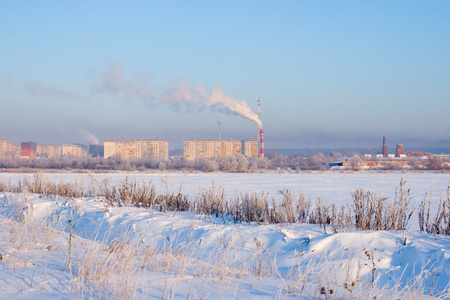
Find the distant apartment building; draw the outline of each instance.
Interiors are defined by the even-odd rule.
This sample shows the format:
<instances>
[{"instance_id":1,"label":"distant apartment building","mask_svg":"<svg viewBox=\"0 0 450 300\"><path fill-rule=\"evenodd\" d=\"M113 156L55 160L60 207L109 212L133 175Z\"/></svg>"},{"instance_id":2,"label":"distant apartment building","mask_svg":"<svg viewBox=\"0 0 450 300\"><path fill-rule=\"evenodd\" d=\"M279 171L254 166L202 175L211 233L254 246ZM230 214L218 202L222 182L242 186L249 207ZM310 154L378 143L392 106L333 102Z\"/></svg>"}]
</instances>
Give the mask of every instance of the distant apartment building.
<instances>
[{"instance_id":1,"label":"distant apartment building","mask_svg":"<svg viewBox=\"0 0 450 300\"><path fill-rule=\"evenodd\" d=\"M16 145L9 141L5 140L0 140L0 158L12 158L17 157L20 152L20 146L18 145Z\"/></svg>"},{"instance_id":2,"label":"distant apartment building","mask_svg":"<svg viewBox=\"0 0 450 300\"><path fill-rule=\"evenodd\" d=\"M255 141L249 140L244 140L246 141L242 141L243 147L243 151L242 153L245 157L250 158L255 158L259 156L260 149L259 148L258 141L254 140Z\"/></svg>"},{"instance_id":3,"label":"distant apartment building","mask_svg":"<svg viewBox=\"0 0 450 300\"><path fill-rule=\"evenodd\" d=\"M128 159L133 158L137 159L144 158L157 158L168 159L169 155L169 148L167 140L162 140L158 139L154 140L143 140L143 139L128 141L130 142L125 141L110 139L112 140L104 140L104 157L108 158L115 155L119 155L120 157Z\"/></svg>"},{"instance_id":4,"label":"distant apartment building","mask_svg":"<svg viewBox=\"0 0 450 300\"><path fill-rule=\"evenodd\" d=\"M192 161L201 158L207 158L225 156L235 154L242 154L248 158L253 157L258 157L258 142L255 140L247 140L243 141L237 140L185 140L184 143L183 155L184 159Z\"/></svg>"},{"instance_id":5,"label":"distant apartment building","mask_svg":"<svg viewBox=\"0 0 450 300\"><path fill-rule=\"evenodd\" d=\"M64 156L84 157L88 155L88 148L86 145L80 144L63 144L61 148L61 155Z\"/></svg>"},{"instance_id":6,"label":"distant apartment building","mask_svg":"<svg viewBox=\"0 0 450 300\"><path fill-rule=\"evenodd\" d=\"M169 153L168 140L143 140L142 139L138 140L130 141L136 149L136 156L139 158L144 158L157 157L165 159L168 159Z\"/></svg>"},{"instance_id":7,"label":"distant apartment building","mask_svg":"<svg viewBox=\"0 0 450 300\"><path fill-rule=\"evenodd\" d=\"M128 142L119 140L115 140L114 139L110 140L105 140L104 143L104 158L107 158L111 157L115 155L119 155L124 158L128 158L131 157L131 152L128 146Z\"/></svg>"},{"instance_id":8,"label":"distant apartment building","mask_svg":"<svg viewBox=\"0 0 450 300\"><path fill-rule=\"evenodd\" d=\"M36 149L37 147L36 143L32 142L22 142L21 145L21 156L24 157L36 157L37 153Z\"/></svg>"},{"instance_id":9,"label":"distant apartment building","mask_svg":"<svg viewBox=\"0 0 450 300\"><path fill-rule=\"evenodd\" d=\"M61 157L62 149L61 145L40 145L38 144L36 148L37 150L37 155L38 157L47 158L57 158Z\"/></svg>"}]
</instances>

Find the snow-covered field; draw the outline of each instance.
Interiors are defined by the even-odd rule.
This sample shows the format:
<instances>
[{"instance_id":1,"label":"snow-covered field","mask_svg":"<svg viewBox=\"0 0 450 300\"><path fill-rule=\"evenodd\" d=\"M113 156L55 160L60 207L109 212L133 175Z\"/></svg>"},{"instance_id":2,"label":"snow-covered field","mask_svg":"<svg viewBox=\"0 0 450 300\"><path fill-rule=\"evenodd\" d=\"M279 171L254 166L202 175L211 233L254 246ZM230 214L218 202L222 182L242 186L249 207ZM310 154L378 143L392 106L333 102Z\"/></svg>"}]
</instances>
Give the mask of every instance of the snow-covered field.
<instances>
[{"instance_id":1,"label":"snow-covered field","mask_svg":"<svg viewBox=\"0 0 450 300\"><path fill-rule=\"evenodd\" d=\"M317 225L301 224L257 225L253 224L235 224L230 220L194 215L188 212L164 213L149 209L130 207L112 207L94 198L63 199L42 197L31 194L0 193L0 293L4 299L65 298L233 299L345 298L366 299L374 297L400 299L423 298L431 295L445 298L449 296L450 266L450 237L417 232L417 213L411 219L411 229L404 232L386 231L362 231L326 233ZM434 202L447 195L447 188L450 184L450 174L436 173L393 172L385 173L359 172L266 173L250 174L196 173L164 173L125 173L91 174L59 173L45 174L50 180L61 181L83 180L87 183L92 176L98 179L110 178L114 181L121 181L125 176L152 182L160 193L182 189L182 193L195 197L200 187L209 188L213 182L226 190L229 198L237 193L268 192L276 198L278 189L289 188L296 194L302 193L308 198L321 197L325 202L343 205L352 202L351 193L357 188L376 191L392 200L402 177L410 189L413 208L432 190ZM0 181L16 183L28 174L1 173Z\"/></svg>"}]
</instances>

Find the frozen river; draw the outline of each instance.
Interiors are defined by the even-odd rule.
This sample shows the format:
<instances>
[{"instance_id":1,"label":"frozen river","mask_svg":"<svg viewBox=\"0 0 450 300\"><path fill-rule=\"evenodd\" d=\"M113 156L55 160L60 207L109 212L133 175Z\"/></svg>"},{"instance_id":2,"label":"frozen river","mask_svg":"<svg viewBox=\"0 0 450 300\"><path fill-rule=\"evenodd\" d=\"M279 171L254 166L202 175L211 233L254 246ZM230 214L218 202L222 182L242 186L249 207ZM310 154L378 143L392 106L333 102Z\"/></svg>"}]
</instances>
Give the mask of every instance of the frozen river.
<instances>
[{"instance_id":1,"label":"frozen river","mask_svg":"<svg viewBox=\"0 0 450 300\"><path fill-rule=\"evenodd\" d=\"M323 172L279 173L274 172L262 173L200 173L166 172L126 172L104 173L46 173L45 176L51 180L58 181L66 181L82 180L86 185L90 180L91 176L100 181L108 177L114 182L124 180L127 176L131 179L150 182L155 185L157 193L165 192L167 187L172 191L177 192L181 185L183 194L194 196L198 193L200 188L210 188L215 181L216 186L224 188L227 192L228 197L232 197L237 193L267 193L271 196L277 197L277 191L284 188L289 188L297 195L301 193L312 200L320 196L326 203L345 204L351 202L351 194L358 188L362 188L367 191L375 191L392 200L395 196L395 190L402 178L406 181L406 185L411 191L412 204L421 201L426 193L432 191L434 201L439 201L440 197L447 196L447 189L450 184L450 173L424 172L370 172L366 171L350 172L327 171ZM0 173L0 181L16 183L24 177L32 177L33 173Z\"/></svg>"}]
</instances>

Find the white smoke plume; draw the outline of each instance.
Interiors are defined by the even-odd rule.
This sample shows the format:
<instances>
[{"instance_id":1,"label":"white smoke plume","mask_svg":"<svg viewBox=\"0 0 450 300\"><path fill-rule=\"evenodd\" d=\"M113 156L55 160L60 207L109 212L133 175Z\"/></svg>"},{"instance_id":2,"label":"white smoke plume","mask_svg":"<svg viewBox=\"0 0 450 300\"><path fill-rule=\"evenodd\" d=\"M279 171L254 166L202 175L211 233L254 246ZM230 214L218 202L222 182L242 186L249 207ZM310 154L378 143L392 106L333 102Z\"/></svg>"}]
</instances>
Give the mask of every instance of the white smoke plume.
<instances>
[{"instance_id":1,"label":"white smoke plume","mask_svg":"<svg viewBox=\"0 0 450 300\"><path fill-rule=\"evenodd\" d=\"M84 140L90 144L94 144L95 145L99 144L99 140L95 137L95 135L88 131L83 129L70 128L62 126L57 126L57 130L60 132L64 133L67 135L75 136L76 135L81 136Z\"/></svg>"},{"instance_id":2,"label":"white smoke plume","mask_svg":"<svg viewBox=\"0 0 450 300\"><path fill-rule=\"evenodd\" d=\"M218 87L214 87L209 94L202 85L191 85L185 81L181 83L178 87L167 90L161 97L155 97L155 93L148 80L140 84L133 82L126 81L122 65L116 61L109 68L102 82L100 90L107 91L113 93L120 93L129 96L137 97L142 99L169 103L174 104L178 104L182 103L199 109L206 108L214 109L226 114L237 115L253 121L257 123L259 127L262 127L262 123L257 114L253 112L245 101L239 100L225 94L222 88Z\"/></svg>"},{"instance_id":3,"label":"white smoke plume","mask_svg":"<svg viewBox=\"0 0 450 300\"><path fill-rule=\"evenodd\" d=\"M90 132L85 130L79 130L80 133L83 139L91 144L95 145L99 144L99 140Z\"/></svg>"},{"instance_id":4,"label":"white smoke plume","mask_svg":"<svg viewBox=\"0 0 450 300\"><path fill-rule=\"evenodd\" d=\"M154 89L152 87L149 80L146 78L141 82L137 83L133 82L127 82L125 78L125 73L121 64L117 62L113 62L106 73L100 86L99 90L107 91L113 93L122 93L128 96L133 97L137 97L145 99L153 99L155 95Z\"/></svg>"},{"instance_id":5,"label":"white smoke plume","mask_svg":"<svg viewBox=\"0 0 450 300\"><path fill-rule=\"evenodd\" d=\"M32 96L56 97L59 98L69 100L77 100L82 98L80 96L60 88L51 87L44 84L36 81L37 82L25 83L24 86L25 90Z\"/></svg>"},{"instance_id":6,"label":"white smoke plume","mask_svg":"<svg viewBox=\"0 0 450 300\"><path fill-rule=\"evenodd\" d=\"M191 86L183 85L168 91L161 97L162 101L176 104L178 103L182 103L200 108L205 107L216 109L223 113L240 116L256 122L262 128L262 123L257 114L254 113L245 101L239 100L225 94L221 87L214 87L209 94L207 93L202 85Z\"/></svg>"}]
</instances>

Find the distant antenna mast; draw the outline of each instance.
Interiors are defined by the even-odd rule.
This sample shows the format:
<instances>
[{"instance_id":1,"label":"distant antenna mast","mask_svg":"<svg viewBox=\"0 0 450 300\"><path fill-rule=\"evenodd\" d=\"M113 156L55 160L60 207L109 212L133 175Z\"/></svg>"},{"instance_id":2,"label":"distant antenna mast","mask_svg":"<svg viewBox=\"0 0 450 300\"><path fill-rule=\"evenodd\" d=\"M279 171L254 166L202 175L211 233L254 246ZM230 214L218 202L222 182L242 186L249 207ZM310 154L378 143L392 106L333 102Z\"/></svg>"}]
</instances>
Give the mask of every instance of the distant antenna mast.
<instances>
[{"instance_id":1,"label":"distant antenna mast","mask_svg":"<svg viewBox=\"0 0 450 300\"><path fill-rule=\"evenodd\" d=\"M219 122L216 123L219 125L219 142L221 139L221 123Z\"/></svg>"},{"instance_id":2,"label":"distant antenna mast","mask_svg":"<svg viewBox=\"0 0 450 300\"><path fill-rule=\"evenodd\" d=\"M258 104L258 119L261 120L261 109L260 100L259 99L257 100Z\"/></svg>"}]
</instances>

